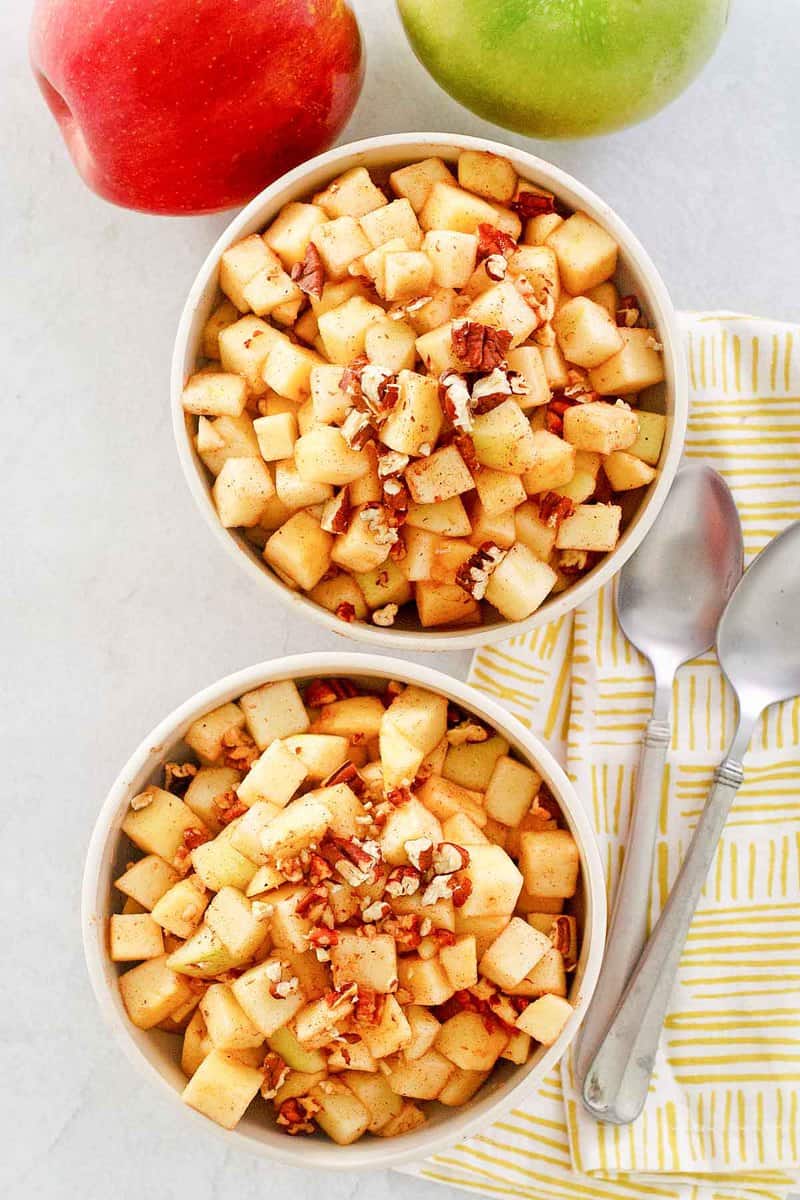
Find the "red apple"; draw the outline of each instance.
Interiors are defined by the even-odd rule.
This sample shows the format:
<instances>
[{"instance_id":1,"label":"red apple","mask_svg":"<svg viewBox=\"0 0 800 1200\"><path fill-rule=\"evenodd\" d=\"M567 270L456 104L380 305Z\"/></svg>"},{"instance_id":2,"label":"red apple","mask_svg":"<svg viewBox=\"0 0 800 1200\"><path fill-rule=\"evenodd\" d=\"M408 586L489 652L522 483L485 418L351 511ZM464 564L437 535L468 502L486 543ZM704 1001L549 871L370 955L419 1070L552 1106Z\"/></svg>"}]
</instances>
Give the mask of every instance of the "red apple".
<instances>
[{"instance_id":1,"label":"red apple","mask_svg":"<svg viewBox=\"0 0 800 1200\"><path fill-rule=\"evenodd\" d=\"M284 172L331 145L351 114L363 81L363 53L357 21L345 0L36 0L29 46L34 73L82 178L99 195L119 205L154 213L179 214L210 212L242 204Z\"/></svg>"}]
</instances>

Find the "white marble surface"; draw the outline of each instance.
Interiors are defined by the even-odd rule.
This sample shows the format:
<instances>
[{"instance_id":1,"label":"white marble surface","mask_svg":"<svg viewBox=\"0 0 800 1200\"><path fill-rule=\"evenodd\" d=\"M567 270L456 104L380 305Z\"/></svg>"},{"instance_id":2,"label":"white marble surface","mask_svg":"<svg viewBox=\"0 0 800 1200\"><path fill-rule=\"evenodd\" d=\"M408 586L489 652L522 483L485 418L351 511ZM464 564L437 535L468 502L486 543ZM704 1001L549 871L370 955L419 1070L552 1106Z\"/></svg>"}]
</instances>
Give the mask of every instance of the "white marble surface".
<instances>
[{"instance_id":1,"label":"white marble surface","mask_svg":"<svg viewBox=\"0 0 800 1200\"><path fill-rule=\"evenodd\" d=\"M167 366L178 312L194 271L226 219L163 220L124 212L98 201L78 180L30 78L24 53L28 5L8 2L0 6L4 184L0 192L4 280L1 329L4 373L2 468L6 536L2 633L6 692L0 895L9 936L0 1022L0 1126L8 1136L0 1162L0 1193L10 1200L127 1200L183 1194L198 1200L247 1200L265 1193L314 1197L323 1184L317 1176L225 1153L219 1141L193 1142L178 1110L143 1087L100 1026L84 972L78 926L78 895L83 853L95 812L121 762L156 720L205 682L262 656L331 647L331 637L275 609L217 548L187 497L173 447L167 412ZM799 38L795 0L736 0L729 34L707 72L675 105L645 126L600 141L534 147L606 195L647 244L680 307L729 307L800 320L796 68ZM402 37L391 0L356 0L369 50L369 75L361 104L344 138L408 129L501 133L468 115L436 88L415 62ZM342 1176L324 1181L329 1197L444 1194L396 1175ZM441 656L443 668L464 673L466 655Z\"/></svg>"}]
</instances>

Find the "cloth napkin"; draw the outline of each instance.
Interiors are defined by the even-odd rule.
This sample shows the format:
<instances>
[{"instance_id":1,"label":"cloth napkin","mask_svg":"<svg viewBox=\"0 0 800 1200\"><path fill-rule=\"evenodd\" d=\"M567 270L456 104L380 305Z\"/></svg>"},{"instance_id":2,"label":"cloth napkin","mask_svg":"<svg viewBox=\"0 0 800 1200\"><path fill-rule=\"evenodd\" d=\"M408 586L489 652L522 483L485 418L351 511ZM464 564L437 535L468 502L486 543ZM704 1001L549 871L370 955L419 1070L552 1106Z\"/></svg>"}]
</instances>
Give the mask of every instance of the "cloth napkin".
<instances>
[{"instance_id":1,"label":"cloth napkin","mask_svg":"<svg viewBox=\"0 0 800 1200\"><path fill-rule=\"evenodd\" d=\"M504 1197L547 1197L553 1200L701 1200L785 1197L800 1181L800 702L795 699L766 712L745 759L746 772L693 923L657 1059L655 1077L643 1115L628 1128L598 1124L581 1108L569 1058L532 1094L484 1133L409 1169L418 1176ZM560 753L596 827L611 894L618 878L641 736L651 708L652 678L647 662L626 642L615 617L611 585L565 620L475 653L469 681L504 704ZM725 312L682 316L692 394L685 460L706 460L723 474L733 491L742 522L748 562L800 512L800 327ZM735 704L712 652L680 670L673 695L673 740L664 779L658 844L650 898L650 918L655 919L677 872L713 775L735 725Z\"/></svg>"}]
</instances>

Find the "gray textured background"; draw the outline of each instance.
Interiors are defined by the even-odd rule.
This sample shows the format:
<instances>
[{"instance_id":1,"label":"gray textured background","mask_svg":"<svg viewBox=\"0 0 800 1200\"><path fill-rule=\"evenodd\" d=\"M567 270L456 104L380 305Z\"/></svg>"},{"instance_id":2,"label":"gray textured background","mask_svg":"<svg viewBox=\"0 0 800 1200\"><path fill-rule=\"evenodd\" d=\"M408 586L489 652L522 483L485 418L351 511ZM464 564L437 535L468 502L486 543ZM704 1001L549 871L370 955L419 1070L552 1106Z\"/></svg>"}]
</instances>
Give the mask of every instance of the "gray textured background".
<instances>
[{"instance_id":1,"label":"gray textured background","mask_svg":"<svg viewBox=\"0 0 800 1200\"><path fill-rule=\"evenodd\" d=\"M148 1090L118 1054L95 1009L85 976L78 932L78 892L83 852L97 807L123 759L160 717L206 682L263 656L334 647L326 632L286 617L224 556L194 510L179 472L166 410L168 365L176 319L193 274L226 219L161 220L110 208L82 187L29 77L25 47L28 5L7 0L0 7L4 184L0 190L0 233L5 281L0 296L4 375L2 457L5 538L3 622L5 706L0 894L7 932L0 1039L0 1127L9 1135L0 1163L0 1192L10 1200L136 1200L181 1194L197 1200L246 1200L286 1189L304 1200L323 1186L318 1176L226 1154L218 1140L197 1144L176 1108ZM680 307L735 309L800 320L797 64L800 41L797 0L735 0L729 33L703 77L667 111L639 128L590 143L529 144L603 194L643 239ZM407 49L391 0L355 0L368 45L369 69L364 96L343 140L392 130L447 130L505 136L450 101L427 77ZM368 1177L328 1177L323 1185L330 1199L445 1194L389 1173ZM437 665L463 675L467 657L441 655Z\"/></svg>"}]
</instances>

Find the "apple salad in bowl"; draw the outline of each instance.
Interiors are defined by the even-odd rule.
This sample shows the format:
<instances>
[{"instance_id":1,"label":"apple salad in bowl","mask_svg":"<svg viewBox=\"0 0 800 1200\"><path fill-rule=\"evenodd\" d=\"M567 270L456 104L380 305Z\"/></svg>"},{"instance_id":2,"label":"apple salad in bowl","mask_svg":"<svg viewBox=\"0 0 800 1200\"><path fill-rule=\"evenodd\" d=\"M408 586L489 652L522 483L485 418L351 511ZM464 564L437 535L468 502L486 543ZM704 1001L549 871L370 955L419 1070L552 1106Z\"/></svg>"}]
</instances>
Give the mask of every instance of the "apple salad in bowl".
<instances>
[{"instance_id":1,"label":"apple salad in bowl","mask_svg":"<svg viewBox=\"0 0 800 1200\"><path fill-rule=\"evenodd\" d=\"M466 1105L500 1064L522 1067L539 1048L555 1043L574 1010L566 996L581 949L579 921L571 910L581 883L581 853L550 789L501 733L447 697L416 684L332 676L296 682L288 678L262 684L198 716L181 737L185 753L164 764L160 781L133 795L122 820L121 869L113 883L120 902L108 922L109 958L123 967L117 983L128 1019L137 1029L171 1037L185 1077L184 1102L228 1130L256 1108L287 1135L327 1134L338 1145L350 1145L367 1133L388 1139L424 1126L433 1101L450 1108Z\"/></svg>"},{"instance_id":2,"label":"apple salad in bowl","mask_svg":"<svg viewBox=\"0 0 800 1200\"><path fill-rule=\"evenodd\" d=\"M567 209L552 192L522 177L510 159L486 150L464 149L454 162L435 155L391 169L351 167L305 198L285 203L264 228L228 245L218 262L219 301L206 322L194 371L185 379L181 401L196 454L209 474L218 521L245 541L282 583L357 632L359 625L426 631L464 630L524 621L611 555L659 470L668 418L639 402L666 379L661 341L638 297L618 286L618 242L589 212Z\"/></svg>"}]
</instances>

